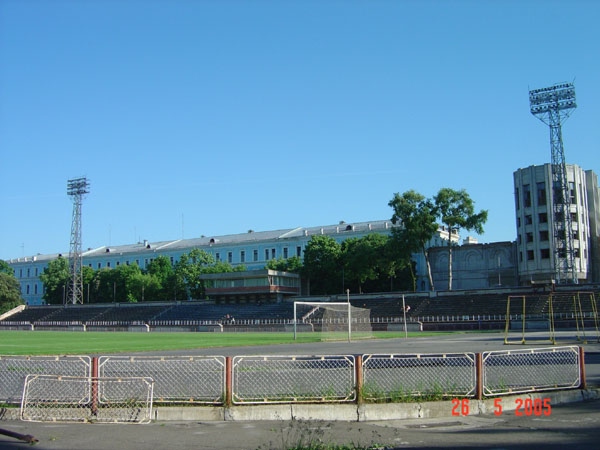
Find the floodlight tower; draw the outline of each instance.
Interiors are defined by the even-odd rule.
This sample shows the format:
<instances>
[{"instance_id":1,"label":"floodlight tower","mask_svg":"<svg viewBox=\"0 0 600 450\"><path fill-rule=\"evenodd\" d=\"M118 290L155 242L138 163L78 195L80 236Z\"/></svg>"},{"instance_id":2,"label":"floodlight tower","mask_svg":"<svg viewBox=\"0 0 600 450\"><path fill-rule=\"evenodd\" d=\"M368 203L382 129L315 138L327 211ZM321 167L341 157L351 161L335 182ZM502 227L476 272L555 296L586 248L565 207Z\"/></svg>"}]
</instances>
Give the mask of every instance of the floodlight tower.
<instances>
[{"instance_id":1,"label":"floodlight tower","mask_svg":"<svg viewBox=\"0 0 600 450\"><path fill-rule=\"evenodd\" d=\"M552 188L554 255L554 269L557 283L578 283L577 273L575 265L575 256L571 204L571 195L567 178L566 165L562 138L561 123L568 118L572 111L576 108L575 90L573 83L562 83L545 88L532 90L529 92L530 110L533 115L549 126L550 130L552 177Z\"/></svg>"},{"instance_id":2,"label":"floodlight tower","mask_svg":"<svg viewBox=\"0 0 600 450\"><path fill-rule=\"evenodd\" d=\"M83 196L89 192L89 181L84 177L67 180L67 194L73 199L73 209L69 259L70 281L66 302L74 304L79 303L83 303L82 255L82 241L81 236L82 224L81 217Z\"/></svg>"}]
</instances>

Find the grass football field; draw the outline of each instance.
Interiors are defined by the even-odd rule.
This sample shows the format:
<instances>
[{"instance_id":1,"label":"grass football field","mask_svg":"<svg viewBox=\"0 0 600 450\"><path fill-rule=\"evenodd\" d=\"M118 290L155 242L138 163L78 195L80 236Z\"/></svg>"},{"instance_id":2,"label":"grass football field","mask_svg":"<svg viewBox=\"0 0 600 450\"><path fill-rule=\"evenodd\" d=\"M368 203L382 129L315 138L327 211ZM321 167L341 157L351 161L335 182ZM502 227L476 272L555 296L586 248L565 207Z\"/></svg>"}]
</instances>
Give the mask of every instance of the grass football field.
<instances>
[{"instance_id":1,"label":"grass football field","mask_svg":"<svg viewBox=\"0 0 600 450\"><path fill-rule=\"evenodd\" d=\"M109 354L128 352L152 352L164 350L179 350L203 348L236 347L321 342L321 333L299 333L295 341L292 333L280 332L208 333L178 332L143 333L139 332L84 332L50 331L0 331L0 355L76 355ZM373 338L378 339L405 337L404 332L373 332ZM448 333L430 332L407 333L409 337L422 337Z\"/></svg>"}]
</instances>

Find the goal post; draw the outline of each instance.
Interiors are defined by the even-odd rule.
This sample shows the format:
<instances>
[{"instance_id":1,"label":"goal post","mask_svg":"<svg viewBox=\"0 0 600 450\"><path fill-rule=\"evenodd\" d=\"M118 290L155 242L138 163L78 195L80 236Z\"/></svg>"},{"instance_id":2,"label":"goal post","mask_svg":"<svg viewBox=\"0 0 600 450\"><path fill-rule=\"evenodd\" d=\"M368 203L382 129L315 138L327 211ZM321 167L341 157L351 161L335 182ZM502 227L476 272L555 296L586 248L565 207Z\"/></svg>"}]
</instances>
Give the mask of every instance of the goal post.
<instances>
[{"instance_id":1,"label":"goal post","mask_svg":"<svg viewBox=\"0 0 600 450\"><path fill-rule=\"evenodd\" d=\"M372 326L370 320L370 309L352 306L350 302L294 302L294 339L295 341L300 327L315 332L320 332L322 340L346 340L351 341L353 337L356 339L368 338L372 337Z\"/></svg>"}]
</instances>

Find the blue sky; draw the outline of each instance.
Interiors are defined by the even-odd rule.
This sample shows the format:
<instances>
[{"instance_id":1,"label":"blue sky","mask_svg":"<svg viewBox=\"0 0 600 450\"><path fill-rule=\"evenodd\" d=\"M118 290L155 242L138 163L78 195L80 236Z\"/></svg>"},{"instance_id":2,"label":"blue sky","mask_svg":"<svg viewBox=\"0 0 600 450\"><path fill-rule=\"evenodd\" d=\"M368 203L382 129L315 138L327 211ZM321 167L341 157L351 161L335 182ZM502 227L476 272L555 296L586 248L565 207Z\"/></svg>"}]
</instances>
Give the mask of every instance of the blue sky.
<instances>
[{"instance_id":1,"label":"blue sky","mask_svg":"<svg viewBox=\"0 0 600 450\"><path fill-rule=\"evenodd\" d=\"M69 251L72 203L66 192L67 179L87 176L91 191L83 203L83 247L133 243L140 239L165 240L319 225L387 219L393 215L388 203L395 193L413 189L429 197L443 187L468 190L477 208L490 210L481 243L516 239L512 175L518 168L550 162L549 128L529 113L528 90L574 80L578 107L562 128L567 162L600 173L598 153L600 104L599 67L600 3L592 0L413 1L91 0L3 0L0 6L0 259Z\"/></svg>"}]
</instances>

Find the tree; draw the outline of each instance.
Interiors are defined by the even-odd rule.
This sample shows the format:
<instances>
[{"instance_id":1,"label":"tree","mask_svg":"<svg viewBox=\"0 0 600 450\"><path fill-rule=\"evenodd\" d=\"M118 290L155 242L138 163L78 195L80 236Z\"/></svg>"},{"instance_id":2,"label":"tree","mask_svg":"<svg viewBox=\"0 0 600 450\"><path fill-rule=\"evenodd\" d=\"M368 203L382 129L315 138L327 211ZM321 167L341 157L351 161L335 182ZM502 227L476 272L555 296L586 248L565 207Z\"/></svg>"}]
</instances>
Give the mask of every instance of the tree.
<instances>
[{"instance_id":1,"label":"tree","mask_svg":"<svg viewBox=\"0 0 600 450\"><path fill-rule=\"evenodd\" d=\"M12 268L8 267L9 271L1 264L5 261L0 261L0 314L8 311L24 303L21 295L19 282L12 273Z\"/></svg>"},{"instance_id":2,"label":"tree","mask_svg":"<svg viewBox=\"0 0 600 450\"><path fill-rule=\"evenodd\" d=\"M268 261L265 267L268 269L273 270L298 273L302 270L303 266L302 260L297 256L293 256L286 259L282 258L272 259Z\"/></svg>"},{"instance_id":3,"label":"tree","mask_svg":"<svg viewBox=\"0 0 600 450\"><path fill-rule=\"evenodd\" d=\"M40 279L44 285L44 291L43 298L47 304L61 304L65 302L65 296L70 277L68 260L60 255L57 259L49 262L47 266L40 275Z\"/></svg>"},{"instance_id":4,"label":"tree","mask_svg":"<svg viewBox=\"0 0 600 450\"><path fill-rule=\"evenodd\" d=\"M387 278L389 274L386 271L385 248L387 243L388 237L380 234L370 234L360 238L350 238L345 240L341 246L342 253L341 258L343 262L345 278L351 282L357 283L357 292L362 293L364 283L369 280L372 281L379 279L382 274Z\"/></svg>"},{"instance_id":5,"label":"tree","mask_svg":"<svg viewBox=\"0 0 600 450\"><path fill-rule=\"evenodd\" d=\"M401 267L410 264L411 254L418 252L423 253L425 260L430 290L434 290L428 247L429 243L439 228L436 220L437 212L434 203L412 189L401 194L396 193L393 198L388 204L394 211L391 220L393 224L401 225L392 229L391 237L392 241L391 245L402 259Z\"/></svg>"},{"instance_id":6,"label":"tree","mask_svg":"<svg viewBox=\"0 0 600 450\"><path fill-rule=\"evenodd\" d=\"M441 221L446 227L449 233L448 246L449 251L448 266L448 289L452 290L452 236L453 232L459 233L460 229L464 229L470 231L474 231L479 234L483 234L483 225L487 220L488 210L482 210L476 214L474 210L474 203L468 194L465 189L457 191L449 188L442 188L434 198L435 204Z\"/></svg>"},{"instance_id":7,"label":"tree","mask_svg":"<svg viewBox=\"0 0 600 450\"><path fill-rule=\"evenodd\" d=\"M173 299L178 291L182 293L185 292L183 285L178 279L175 269L171 263L170 259L163 255L161 255L152 260L147 267L144 279L140 281L139 289L144 291L144 300L164 300Z\"/></svg>"},{"instance_id":8,"label":"tree","mask_svg":"<svg viewBox=\"0 0 600 450\"><path fill-rule=\"evenodd\" d=\"M206 297L206 285L199 275L205 273L205 267L215 263L214 258L210 254L203 250L199 249L193 249L189 254L183 253L175 267L175 271L179 279L183 284L185 290L182 294L186 294L188 298L203 299ZM175 297L181 294L175 292Z\"/></svg>"},{"instance_id":9,"label":"tree","mask_svg":"<svg viewBox=\"0 0 600 450\"><path fill-rule=\"evenodd\" d=\"M307 244L304 251L304 264L303 275L308 279L310 294L331 294L340 291L341 280L340 267L341 246L332 237L324 235L318 235L311 238Z\"/></svg>"},{"instance_id":10,"label":"tree","mask_svg":"<svg viewBox=\"0 0 600 450\"><path fill-rule=\"evenodd\" d=\"M3 260L0 260L0 273L5 273L9 275L14 275L14 269L7 263Z\"/></svg>"}]
</instances>

